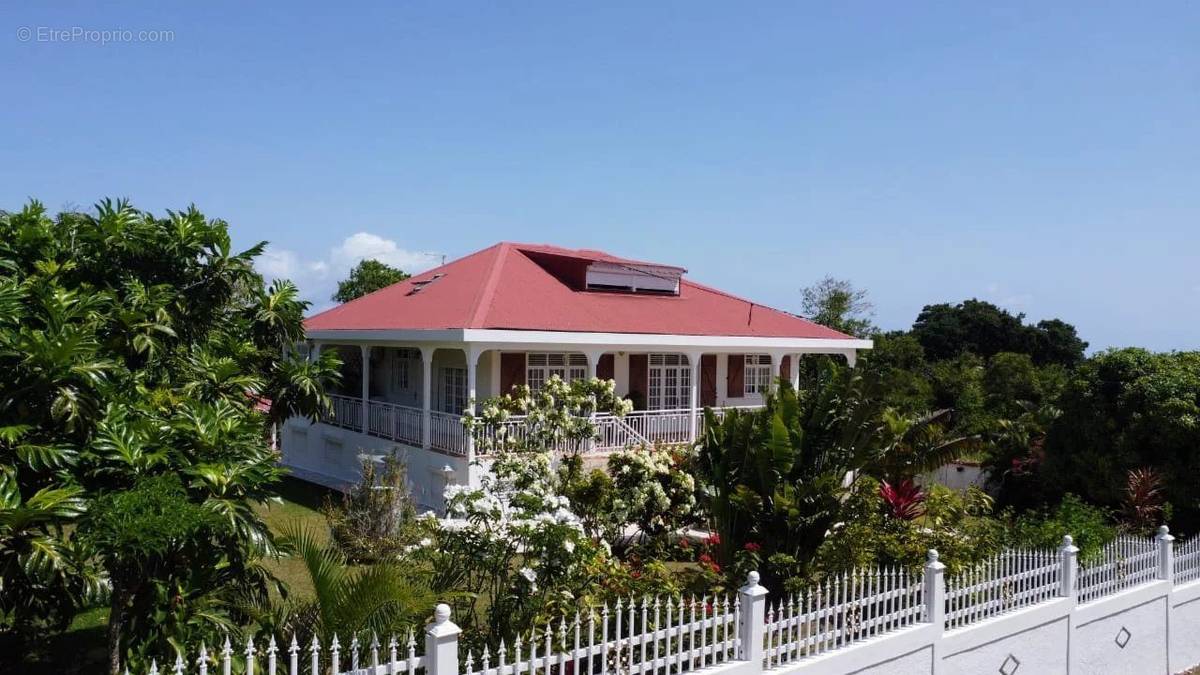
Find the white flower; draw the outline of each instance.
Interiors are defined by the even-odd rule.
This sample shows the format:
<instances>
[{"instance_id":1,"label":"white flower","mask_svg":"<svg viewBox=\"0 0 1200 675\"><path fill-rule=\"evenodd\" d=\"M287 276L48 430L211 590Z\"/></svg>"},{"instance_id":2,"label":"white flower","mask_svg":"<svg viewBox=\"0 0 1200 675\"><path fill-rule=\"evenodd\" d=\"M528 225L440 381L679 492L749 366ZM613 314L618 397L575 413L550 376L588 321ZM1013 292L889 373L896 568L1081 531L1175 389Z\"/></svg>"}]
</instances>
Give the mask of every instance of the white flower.
<instances>
[{"instance_id":1,"label":"white flower","mask_svg":"<svg viewBox=\"0 0 1200 675\"><path fill-rule=\"evenodd\" d=\"M525 578L528 583L532 584L536 582L536 574L532 568L525 567L518 571L522 577Z\"/></svg>"}]
</instances>

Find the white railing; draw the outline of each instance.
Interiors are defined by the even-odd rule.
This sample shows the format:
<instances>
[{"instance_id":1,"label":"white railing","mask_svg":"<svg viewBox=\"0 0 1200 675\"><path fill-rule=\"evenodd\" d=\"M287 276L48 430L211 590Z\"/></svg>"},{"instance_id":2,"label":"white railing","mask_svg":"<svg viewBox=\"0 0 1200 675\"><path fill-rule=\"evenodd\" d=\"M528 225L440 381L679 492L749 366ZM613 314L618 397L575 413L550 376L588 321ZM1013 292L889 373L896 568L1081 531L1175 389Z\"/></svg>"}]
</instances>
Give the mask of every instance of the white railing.
<instances>
[{"instance_id":1,"label":"white railing","mask_svg":"<svg viewBox=\"0 0 1200 675\"><path fill-rule=\"evenodd\" d=\"M467 445L468 435L462 423L462 416L450 413L430 411L430 444L432 448L456 455L467 455Z\"/></svg>"},{"instance_id":2,"label":"white railing","mask_svg":"<svg viewBox=\"0 0 1200 675\"><path fill-rule=\"evenodd\" d=\"M1200 537L1193 537L1185 541L1177 542L1174 548L1174 583L1179 584L1191 582L1200 578Z\"/></svg>"},{"instance_id":3,"label":"white railing","mask_svg":"<svg viewBox=\"0 0 1200 675\"><path fill-rule=\"evenodd\" d=\"M703 434L704 416L698 410L695 436L689 433L691 414L688 409L659 411L634 411L622 418L608 413L595 415L597 437L584 443L579 450L583 452L607 452L644 444L663 443L687 443ZM421 447L423 441L424 410L380 401L369 401L367 433ZM430 444L432 448L458 455L467 455L467 435L461 425L462 416L442 412L430 411ZM349 429L362 431L362 398L331 395L331 411L322 418L324 422ZM528 433L523 416L514 416L499 427L481 431L487 440L498 446L502 435L512 438L521 438ZM720 419L731 408L714 409ZM754 409L762 406L740 406L735 409ZM577 450L564 444L559 451Z\"/></svg>"},{"instance_id":4,"label":"white railing","mask_svg":"<svg viewBox=\"0 0 1200 675\"><path fill-rule=\"evenodd\" d=\"M1044 550L1008 550L988 561L965 570L946 581L946 629L960 628L989 618L1048 600L1059 593L1062 564L1060 552Z\"/></svg>"},{"instance_id":5,"label":"white railing","mask_svg":"<svg viewBox=\"0 0 1200 675\"><path fill-rule=\"evenodd\" d=\"M676 410L634 411L625 416L624 421L636 434L652 443L686 443L693 440L691 430L691 411L686 409ZM698 417L703 413L697 411Z\"/></svg>"},{"instance_id":6,"label":"white railing","mask_svg":"<svg viewBox=\"0 0 1200 675\"><path fill-rule=\"evenodd\" d=\"M632 426L628 423L627 418L620 418L611 414L604 414L596 416L597 432L598 437L593 444L593 449L599 451L611 451L644 444L650 444L652 441L642 435Z\"/></svg>"},{"instance_id":7,"label":"white railing","mask_svg":"<svg viewBox=\"0 0 1200 675\"><path fill-rule=\"evenodd\" d=\"M362 399L339 395L331 395L331 409L323 418L323 422L350 429L362 430Z\"/></svg>"},{"instance_id":8,"label":"white railing","mask_svg":"<svg viewBox=\"0 0 1200 675\"><path fill-rule=\"evenodd\" d=\"M1081 563L1078 578L1078 595L1081 604L1142 584L1155 580L1159 569L1159 546L1155 540L1125 536L1121 536L1104 547L1094 561Z\"/></svg>"},{"instance_id":9,"label":"white railing","mask_svg":"<svg viewBox=\"0 0 1200 675\"><path fill-rule=\"evenodd\" d=\"M373 435L400 441L419 446L423 443L422 432L423 410L379 401L371 401L368 408L368 432Z\"/></svg>"},{"instance_id":10,"label":"white railing","mask_svg":"<svg viewBox=\"0 0 1200 675\"><path fill-rule=\"evenodd\" d=\"M631 673L683 673L723 664L737 658L740 603L737 598L685 598L678 596L660 596L637 603L634 599L623 605L619 600L611 612L609 607L594 608L559 622L557 628L548 623L540 632L535 629L524 639L519 635L510 646L501 641L494 654L488 646L478 656L468 651L464 665L466 675L620 675Z\"/></svg>"},{"instance_id":11,"label":"white railing","mask_svg":"<svg viewBox=\"0 0 1200 675\"><path fill-rule=\"evenodd\" d=\"M817 655L913 625L922 620L924 611L922 575L891 567L871 570L859 570L831 578L783 601L768 606L765 630L764 667L769 670L807 657Z\"/></svg>"}]
</instances>

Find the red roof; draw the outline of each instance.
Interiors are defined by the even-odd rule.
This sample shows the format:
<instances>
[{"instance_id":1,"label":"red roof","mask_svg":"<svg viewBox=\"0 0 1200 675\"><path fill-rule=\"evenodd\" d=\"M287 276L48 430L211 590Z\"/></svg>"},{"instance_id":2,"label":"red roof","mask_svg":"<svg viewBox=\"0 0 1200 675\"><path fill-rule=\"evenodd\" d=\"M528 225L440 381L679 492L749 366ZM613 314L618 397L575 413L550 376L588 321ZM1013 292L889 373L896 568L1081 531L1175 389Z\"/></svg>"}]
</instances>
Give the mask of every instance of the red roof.
<instances>
[{"instance_id":1,"label":"red roof","mask_svg":"<svg viewBox=\"0 0 1200 675\"><path fill-rule=\"evenodd\" d=\"M608 262L682 269L676 266L630 260L594 250L574 250L551 246L503 242L311 317L304 322L308 331L348 330L496 329L682 335L852 339L844 334L783 311L772 309L681 278L679 295L586 290L580 281L589 262Z\"/></svg>"}]
</instances>

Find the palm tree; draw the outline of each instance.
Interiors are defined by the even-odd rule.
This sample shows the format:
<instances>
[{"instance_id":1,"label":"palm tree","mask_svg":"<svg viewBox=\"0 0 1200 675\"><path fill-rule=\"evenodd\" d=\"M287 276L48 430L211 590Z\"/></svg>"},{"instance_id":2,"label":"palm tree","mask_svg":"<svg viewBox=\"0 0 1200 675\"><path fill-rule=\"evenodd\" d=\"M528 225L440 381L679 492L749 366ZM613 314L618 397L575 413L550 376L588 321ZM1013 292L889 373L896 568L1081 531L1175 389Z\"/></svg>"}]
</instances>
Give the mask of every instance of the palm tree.
<instances>
[{"instance_id":1,"label":"palm tree","mask_svg":"<svg viewBox=\"0 0 1200 675\"><path fill-rule=\"evenodd\" d=\"M258 624L282 635L294 635L304 645L315 637L323 642L339 635L344 637L357 635L400 636L422 623L434 603L434 596L422 571L393 561L358 567L348 565L346 558L335 545L321 545L312 530L295 523L284 529L280 542L283 550L303 561L305 571L313 590L312 596L288 598L270 607L260 607L256 613Z\"/></svg>"}]
</instances>

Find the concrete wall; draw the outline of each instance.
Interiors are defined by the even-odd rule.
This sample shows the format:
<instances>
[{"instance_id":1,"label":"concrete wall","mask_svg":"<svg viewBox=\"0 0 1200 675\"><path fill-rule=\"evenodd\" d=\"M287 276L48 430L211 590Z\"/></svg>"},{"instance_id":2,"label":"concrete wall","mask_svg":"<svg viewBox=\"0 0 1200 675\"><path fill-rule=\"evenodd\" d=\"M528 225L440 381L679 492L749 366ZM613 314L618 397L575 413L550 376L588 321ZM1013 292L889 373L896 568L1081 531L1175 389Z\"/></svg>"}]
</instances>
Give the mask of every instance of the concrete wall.
<instances>
[{"instance_id":1,"label":"concrete wall","mask_svg":"<svg viewBox=\"0 0 1200 675\"><path fill-rule=\"evenodd\" d=\"M414 498L421 510L432 510L441 513L444 506L442 491L448 483L467 484L478 467L469 467L466 458L418 448L349 430L322 424L314 425L294 417L284 425L282 440L282 463L298 478L337 489L343 489L358 482L362 456L378 458L394 452L407 465L409 486Z\"/></svg>"},{"instance_id":2,"label":"concrete wall","mask_svg":"<svg viewBox=\"0 0 1200 675\"><path fill-rule=\"evenodd\" d=\"M923 624L770 670L780 675L840 675L845 673L955 675L986 673L1052 675L1056 674L1089 675L1163 674L1178 673L1200 664L1200 581L1174 587L1166 581L1155 581L1079 606L1073 597L1059 598L945 633L933 624Z\"/></svg>"}]
</instances>

